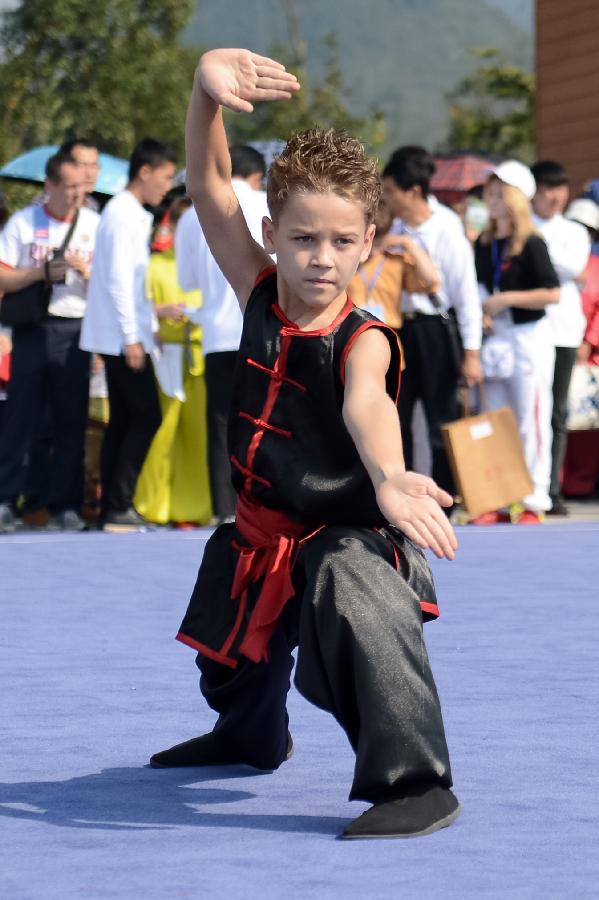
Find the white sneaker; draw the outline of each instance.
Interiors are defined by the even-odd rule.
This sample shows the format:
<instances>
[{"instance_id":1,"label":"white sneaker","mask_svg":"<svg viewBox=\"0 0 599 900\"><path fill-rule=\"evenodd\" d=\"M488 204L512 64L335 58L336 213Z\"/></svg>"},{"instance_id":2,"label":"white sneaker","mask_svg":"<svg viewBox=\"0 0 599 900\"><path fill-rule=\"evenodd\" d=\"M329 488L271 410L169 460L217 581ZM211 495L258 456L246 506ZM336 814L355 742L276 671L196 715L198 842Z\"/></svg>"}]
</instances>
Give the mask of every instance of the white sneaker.
<instances>
[{"instance_id":1,"label":"white sneaker","mask_svg":"<svg viewBox=\"0 0 599 900\"><path fill-rule=\"evenodd\" d=\"M8 504L1 503L0 506L0 533L13 533L16 529L14 516L12 510Z\"/></svg>"},{"instance_id":2,"label":"white sneaker","mask_svg":"<svg viewBox=\"0 0 599 900\"><path fill-rule=\"evenodd\" d=\"M79 515L75 510L66 510L50 517L48 524L48 530L75 531L82 531L87 528L87 524Z\"/></svg>"}]
</instances>

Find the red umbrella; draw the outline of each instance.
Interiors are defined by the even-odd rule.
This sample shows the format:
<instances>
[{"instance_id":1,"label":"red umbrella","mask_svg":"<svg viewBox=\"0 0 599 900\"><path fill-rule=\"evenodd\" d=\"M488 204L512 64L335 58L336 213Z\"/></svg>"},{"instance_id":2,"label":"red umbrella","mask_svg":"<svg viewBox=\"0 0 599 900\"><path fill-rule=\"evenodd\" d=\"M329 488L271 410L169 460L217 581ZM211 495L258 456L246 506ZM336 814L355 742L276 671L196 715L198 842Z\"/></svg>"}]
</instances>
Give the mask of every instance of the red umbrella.
<instances>
[{"instance_id":1,"label":"red umbrella","mask_svg":"<svg viewBox=\"0 0 599 900\"><path fill-rule=\"evenodd\" d=\"M435 157L436 170L432 178L430 186L433 192L446 191L465 193L472 188L484 183L494 167L494 163L487 159L474 155L467 154L445 157Z\"/></svg>"}]
</instances>

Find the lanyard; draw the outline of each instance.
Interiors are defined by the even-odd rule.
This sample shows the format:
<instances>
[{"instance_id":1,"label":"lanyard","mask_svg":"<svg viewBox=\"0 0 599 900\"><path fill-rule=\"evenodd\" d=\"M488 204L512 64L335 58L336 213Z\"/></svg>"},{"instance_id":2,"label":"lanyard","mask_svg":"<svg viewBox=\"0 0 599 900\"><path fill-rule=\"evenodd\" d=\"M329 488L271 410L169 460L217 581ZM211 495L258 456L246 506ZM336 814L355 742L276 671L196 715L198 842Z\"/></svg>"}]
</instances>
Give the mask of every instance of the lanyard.
<instances>
[{"instance_id":1,"label":"lanyard","mask_svg":"<svg viewBox=\"0 0 599 900\"><path fill-rule=\"evenodd\" d=\"M502 273L502 249L498 240L493 240L491 245L492 263L492 282L493 292L498 291Z\"/></svg>"},{"instance_id":2,"label":"lanyard","mask_svg":"<svg viewBox=\"0 0 599 900\"><path fill-rule=\"evenodd\" d=\"M359 274L366 286L367 292L367 300L369 300L375 285L381 273L385 261L384 254L376 267L372 277L369 282L362 268L359 270Z\"/></svg>"}]
</instances>

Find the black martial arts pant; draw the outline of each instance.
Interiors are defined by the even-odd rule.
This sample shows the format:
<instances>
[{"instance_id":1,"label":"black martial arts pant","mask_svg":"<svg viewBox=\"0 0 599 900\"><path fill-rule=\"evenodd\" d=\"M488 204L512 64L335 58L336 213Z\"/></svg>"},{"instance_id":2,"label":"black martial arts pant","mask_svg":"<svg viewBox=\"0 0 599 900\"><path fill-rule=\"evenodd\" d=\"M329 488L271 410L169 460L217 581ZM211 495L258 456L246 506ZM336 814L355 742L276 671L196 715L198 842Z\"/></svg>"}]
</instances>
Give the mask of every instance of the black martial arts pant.
<instances>
[{"instance_id":1,"label":"black martial arts pant","mask_svg":"<svg viewBox=\"0 0 599 900\"><path fill-rule=\"evenodd\" d=\"M127 511L133 504L133 498L138 478L154 436L162 421L160 403L151 358L147 354L145 367L141 370L133 370L126 364L124 355L118 356L104 355L110 410L110 417L103 441L101 457L102 515L105 520L112 513Z\"/></svg>"},{"instance_id":2,"label":"black martial arts pant","mask_svg":"<svg viewBox=\"0 0 599 900\"><path fill-rule=\"evenodd\" d=\"M552 446L552 457L550 487L549 491L552 502L557 503L561 498L561 470L564 462L567 440L567 430L566 425L568 392L573 369L576 359L577 349L568 347L555 347L555 363L553 385L553 407L551 424L553 433Z\"/></svg>"},{"instance_id":3,"label":"black martial arts pant","mask_svg":"<svg viewBox=\"0 0 599 900\"><path fill-rule=\"evenodd\" d=\"M232 484L227 438L229 413L232 395L234 375L237 357L237 351L209 352L205 357L205 376L207 399L207 428L209 479L214 515L220 519L234 517L237 496Z\"/></svg>"},{"instance_id":4,"label":"black martial arts pant","mask_svg":"<svg viewBox=\"0 0 599 900\"><path fill-rule=\"evenodd\" d=\"M405 464L408 470L413 468L412 418L416 401L421 399L427 423L432 457L432 476L438 485L450 493L455 494L455 485L442 438L441 425L458 418L457 389L458 374L453 360L446 327L440 315L418 315L413 319L406 319L398 332L404 352L405 366L402 377L398 407L401 425Z\"/></svg>"},{"instance_id":5,"label":"black martial arts pant","mask_svg":"<svg viewBox=\"0 0 599 900\"><path fill-rule=\"evenodd\" d=\"M260 768L276 768L286 758L288 721L286 700L293 664L292 649L299 644L295 682L300 692L311 702L333 714L346 733L356 756L355 773L350 798L376 802L393 788L427 784L451 785L451 772L439 702L423 638L420 596L431 596L431 576L423 554L405 540L398 572L389 540L370 529L333 526L325 529L304 544L293 571L297 595L288 603L278 628L269 643L270 660L256 664L241 656L235 671L200 654L196 660L201 672L200 688L210 706L220 714L215 729L225 744L238 751L241 757ZM228 530L216 539L230 541L235 526L222 526ZM199 597L200 602L211 602L210 596ZM197 583L202 589L202 570Z\"/></svg>"},{"instance_id":6,"label":"black martial arts pant","mask_svg":"<svg viewBox=\"0 0 599 900\"><path fill-rule=\"evenodd\" d=\"M39 325L14 327L13 332L12 366L4 422L0 440L0 502L8 502L19 496L25 488L25 480L33 442L41 427L43 415L47 408L53 439L52 455L49 459L43 501L51 513L58 513L68 509L79 510L83 494L85 429L88 415L90 354L79 348L81 320L50 316Z\"/></svg>"}]
</instances>

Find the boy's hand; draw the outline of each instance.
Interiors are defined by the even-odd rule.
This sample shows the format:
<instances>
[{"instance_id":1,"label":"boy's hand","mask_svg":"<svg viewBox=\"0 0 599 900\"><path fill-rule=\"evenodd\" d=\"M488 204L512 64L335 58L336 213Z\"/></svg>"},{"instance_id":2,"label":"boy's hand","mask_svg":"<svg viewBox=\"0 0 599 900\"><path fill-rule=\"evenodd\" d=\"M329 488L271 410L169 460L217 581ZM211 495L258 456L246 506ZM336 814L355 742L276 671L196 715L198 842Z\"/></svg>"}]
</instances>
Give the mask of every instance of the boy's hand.
<instances>
[{"instance_id":1,"label":"boy's hand","mask_svg":"<svg viewBox=\"0 0 599 900\"><path fill-rule=\"evenodd\" d=\"M451 495L439 488L431 478L412 472L406 472L389 477L381 482L377 490L377 501L380 509L389 522L399 528L405 535L422 548L429 548L440 558L454 559L457 542L454 530L441 507L450 507L454 501Z\"/></svg>"},{"instance_id":2,"label":"boy's hand","mask_svg":"<svg viewBox=\"0 0 599 900\"><path fill-rule=\"evenodd\" d=\"M289 99L301 86L294 75L286 71L283 65L271 59L243 49L218 49L210 51L202 56L198 70L198 75L202 89L219 104L237 112L253 112L252 102L285 99Z\"/></svg>"}]
</instances>

